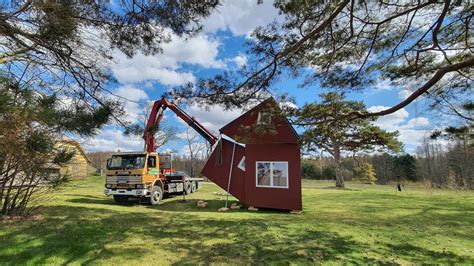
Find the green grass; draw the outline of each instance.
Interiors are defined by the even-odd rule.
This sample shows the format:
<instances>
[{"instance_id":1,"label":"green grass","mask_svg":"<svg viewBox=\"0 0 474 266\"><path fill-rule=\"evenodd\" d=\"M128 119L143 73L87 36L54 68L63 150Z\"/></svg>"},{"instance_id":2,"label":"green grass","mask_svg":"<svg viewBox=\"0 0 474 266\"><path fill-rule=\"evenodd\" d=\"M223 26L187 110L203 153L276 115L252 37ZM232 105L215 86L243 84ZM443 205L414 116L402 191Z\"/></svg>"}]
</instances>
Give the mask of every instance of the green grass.
<instances>
[{"instance_id":1,"label":"green grass","mask_svg":"<svg viewBox=\"0 0 474 266\"><path fill-rule=\"evenodd\" d=\"M263 264L364 263L433 263L450 264L455 263L474 264L474 192L457 192L445 190L433 190L427 191L420 187L408 187L405 192L395 193L395 186L377 186L349 184L347 190L335 190L330 182L304 182L303 193L303 211L300 216L277 211L263 210L252 212L242 210L220 213L216 210L224 204L223 197L212 194L220 188L207 182L202 189L188 198L187 203L181 203L181 197L167 198L161 206L137 205L123 206L115 205L111 198L102 195L103 179L99 177L92 177L86 180L72 182L42 209L42 219L38 221L29 220L17 222L0 223L0 264L164 264L224 264ZM197 199L209 200L209 207L201 210L195 207Z\"/></svg>"}]
</instances>

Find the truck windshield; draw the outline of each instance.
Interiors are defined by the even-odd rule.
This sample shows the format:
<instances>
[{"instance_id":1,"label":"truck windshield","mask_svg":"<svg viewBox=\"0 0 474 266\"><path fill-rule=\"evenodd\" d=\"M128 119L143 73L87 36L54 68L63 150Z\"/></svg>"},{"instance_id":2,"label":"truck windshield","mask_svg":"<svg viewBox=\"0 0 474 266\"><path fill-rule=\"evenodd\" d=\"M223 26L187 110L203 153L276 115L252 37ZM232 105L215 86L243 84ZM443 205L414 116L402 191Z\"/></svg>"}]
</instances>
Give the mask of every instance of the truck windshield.
<instances>
[{"instance_id":1,"label":"truck windshield","mask_svg":"<svg viewBox=\"0 0 474 266\"><path fill-rule=\"evenodd\" d=\"M144 168L145 164L146 156L145 154L140 154L136 155L113 155L109 162L108 167L108 169L135 169Z\"/></svg>"}]
</instances>

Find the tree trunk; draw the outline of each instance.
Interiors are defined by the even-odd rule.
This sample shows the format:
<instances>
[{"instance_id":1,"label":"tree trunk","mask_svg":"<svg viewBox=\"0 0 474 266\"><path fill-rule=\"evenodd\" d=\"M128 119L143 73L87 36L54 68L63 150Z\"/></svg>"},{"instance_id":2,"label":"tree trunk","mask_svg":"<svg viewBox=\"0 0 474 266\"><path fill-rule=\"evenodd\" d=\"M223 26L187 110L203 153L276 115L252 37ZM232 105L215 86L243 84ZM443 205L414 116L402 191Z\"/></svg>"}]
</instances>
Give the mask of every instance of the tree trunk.
<instances>
[{"instance_id":1,"label":"tree trunk","mask_svg":"<svg viewBox=\"0 0 474 266\"><path fill-rule=\"evenodd\" d=\"M336 165L336 187L341 188L345 188L344 180L341 169L342 162L339 145L335 144L334 147L334 157Z\"/></svg>"}]
</instances>

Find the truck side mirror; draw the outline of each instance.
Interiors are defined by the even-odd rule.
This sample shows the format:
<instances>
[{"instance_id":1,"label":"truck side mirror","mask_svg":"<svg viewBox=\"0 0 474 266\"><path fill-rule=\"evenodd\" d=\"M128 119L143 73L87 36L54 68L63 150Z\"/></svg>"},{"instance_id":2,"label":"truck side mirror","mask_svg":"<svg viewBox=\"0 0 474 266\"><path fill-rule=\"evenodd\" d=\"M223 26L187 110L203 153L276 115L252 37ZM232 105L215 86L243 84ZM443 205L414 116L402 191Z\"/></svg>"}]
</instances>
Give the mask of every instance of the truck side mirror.
<instances>
[{"instance_id":1,"label":"truck side mirror","mask_svg":"<svg viewBox=\"0 0 474 266\"><path fill-rule=\"evenodd\" d=\"M109 167L109 163L110 165L111 158L108 158L106 164L106 169L110 168Z\"/></svg>"}]
</instances>

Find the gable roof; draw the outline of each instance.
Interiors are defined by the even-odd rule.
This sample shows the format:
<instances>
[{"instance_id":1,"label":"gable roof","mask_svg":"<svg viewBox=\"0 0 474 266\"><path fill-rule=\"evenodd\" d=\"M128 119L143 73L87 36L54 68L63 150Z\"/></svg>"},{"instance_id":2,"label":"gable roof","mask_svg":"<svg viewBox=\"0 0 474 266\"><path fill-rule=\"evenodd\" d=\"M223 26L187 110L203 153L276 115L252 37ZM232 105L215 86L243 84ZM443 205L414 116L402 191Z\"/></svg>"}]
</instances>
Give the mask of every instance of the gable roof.
<instances>
[{"instance_id":1,"label":"gable roof","mask_svg":"<svg viewBox=\"0 0 474 266\"><path fill-rule=\"evenodd\" d=\"M82 156L86 159L88 163L91 163L90 159L88 157L83 149L79 144L77 141L69 139L64 138L58 142L58 145L65 144L71 144L75 146Z\"/></svg>"},{"instance_id":2,"label":"gable roof","mask_svg":"<svg viewBox=\"0 0 474 266\"><path fill-rule=\"evenodd\" d=\"M220 132L230 137L239 142L246 144L260 144L283 143L287 143L294 144L298 143L298 135L294 129L283 115L280 107L273 97L270 97L220 129ZM271 121L269 124L259 124L258 120L262 113L268 113Z\"/></svg>"}]
</instances>

